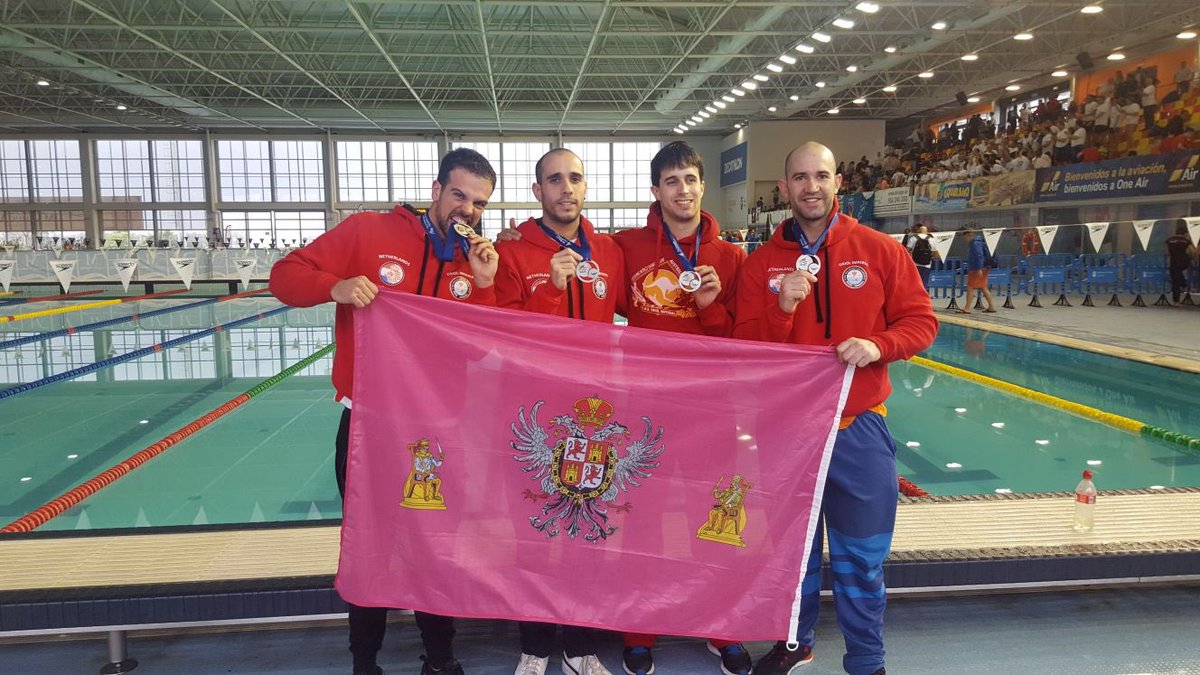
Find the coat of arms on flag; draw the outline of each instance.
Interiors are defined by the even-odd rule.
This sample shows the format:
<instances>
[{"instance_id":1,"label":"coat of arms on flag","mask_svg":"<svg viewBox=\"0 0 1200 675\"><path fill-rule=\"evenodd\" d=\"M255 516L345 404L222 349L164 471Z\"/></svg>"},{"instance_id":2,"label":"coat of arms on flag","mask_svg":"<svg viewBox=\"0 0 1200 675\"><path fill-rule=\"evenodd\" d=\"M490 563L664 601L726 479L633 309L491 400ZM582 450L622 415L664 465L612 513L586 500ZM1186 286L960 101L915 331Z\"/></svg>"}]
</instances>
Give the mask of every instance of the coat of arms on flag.
<instances>
[{"instance_id":1,"label":"coat of arms on flag","mask_svg":"<svg viewBox=\"0 0 1200 675\"><path fill-rule=\"evenodd\" d=\"M584 539L593 542L605 539L618 529L608 524L607 504L613 504L620 494L640 485L639 480L650 477L666 447L660 443L665 431L661 426L655 434L652 421L644 416L645 431L642 438L631 442L630 430L618 421L610 421L616 411L609 402L594 396L576 400L571 413L553 417L549 430L542 427L536 416L546 401L535 402L526 415L523 405L518 412L518 421L512 424L514 459L526 465L521 469L540 482L542 497L550 500L541 510L541 516L531 516L530 521L534 528L548 537L556 537L563 529L572 540L584 531Z\"/></svg>"},{"instance_id":2,"label":"coat of arms on flag","mask_svg":"<svg viewBox=\"0 0 1200 675\"><path fill-rule=\"evenodd\" d=\"M414 443L408 444L408 449L411 454L411 469L405 483L403 500L400 505L407 508L422 510L446 510L445 498L441 492L441 477L438 471L446 459L440 443L436 443L438 455L434 456L430 451L429 439L421 439Z\"/></svg>"}]
</instances>

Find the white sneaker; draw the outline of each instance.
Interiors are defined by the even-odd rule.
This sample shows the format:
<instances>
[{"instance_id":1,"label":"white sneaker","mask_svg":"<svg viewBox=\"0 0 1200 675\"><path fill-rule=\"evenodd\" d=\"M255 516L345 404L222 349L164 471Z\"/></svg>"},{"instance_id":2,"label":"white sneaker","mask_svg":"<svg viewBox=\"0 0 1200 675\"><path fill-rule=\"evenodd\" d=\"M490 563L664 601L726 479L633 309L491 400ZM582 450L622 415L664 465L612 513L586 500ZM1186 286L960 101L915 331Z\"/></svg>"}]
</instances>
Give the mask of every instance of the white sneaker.
<instances>
[{"instance_id":1,"label":"white sneaker","mask_svg":"<svg viewBox=\"0 0 1200 675\"><path fill-rule=\"evenodd\" d=\"M532 655L523 653L515 671L515 675L545 675L548 664L548 657L539 657Z\"/></svg>"},{"instance_id":2,"label":"white sneaker","mask_svg":"<svg viewBox=\"0 0 1200 675\"><path fill-rule=\"evenodd\" d=\"M569 657L564 653L562 659L562 672L566 675L612 675L612 673L603 666L596 655L589 655L578 657Z\"/></svg>"}]
</instances>

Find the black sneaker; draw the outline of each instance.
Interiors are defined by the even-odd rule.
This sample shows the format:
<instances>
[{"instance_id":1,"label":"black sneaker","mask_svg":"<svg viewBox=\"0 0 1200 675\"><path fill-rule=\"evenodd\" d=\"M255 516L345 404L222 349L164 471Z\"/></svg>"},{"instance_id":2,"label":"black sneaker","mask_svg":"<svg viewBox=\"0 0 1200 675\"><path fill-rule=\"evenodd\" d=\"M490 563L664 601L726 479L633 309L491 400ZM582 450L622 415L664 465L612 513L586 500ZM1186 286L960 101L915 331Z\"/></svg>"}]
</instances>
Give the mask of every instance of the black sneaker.
<instances>
[{"instance_id":1,"label":"black sneaker","mask_svg":"<svg viewBox=\"0 0 1200 675\"><path fill-rule=\"evenodd\" d=\"M809 663L813 660L813 654L811 648L807 646L800 646L796 651L789 651L785 642L777 642L775 646L754 665L752 672L756 675L788 675L794 672L800 667Z\"/></svg>"},{"instance_id":2,"label":"black sneaker","mask_svg":"<svg viewBox=\"0 0 1200 675\"><path fill-rule=\"evenodd\" d=\"M655 669L652 651L649 647L625 647L623 654L623 670L630 675L651 675Z\"/></svg>"},{"instance_id":3,"label":"black sneaker","mask_svg":"<svg viewBox=\"0 0 1200 675\"><path fill-rule=\"evenodd\" d=\"M441 668L433 668L425 656L422 656L423 664L420 675L464 675L464 670L457 660L452 658L442 664Z\"/></svg>"},{"instance_id":4,"label":"black sneaker","mask_svg":"<svg viewBox=\"0 0 1200 675\"><path fill-rule=\"evenodd\" d=\"M710 641L707 646L710 652L720 657L721 661L721 670L724 675L748 675L752 670L752 659L741 643L729 645L718 649Z\"/></svg>"}]
</instances>

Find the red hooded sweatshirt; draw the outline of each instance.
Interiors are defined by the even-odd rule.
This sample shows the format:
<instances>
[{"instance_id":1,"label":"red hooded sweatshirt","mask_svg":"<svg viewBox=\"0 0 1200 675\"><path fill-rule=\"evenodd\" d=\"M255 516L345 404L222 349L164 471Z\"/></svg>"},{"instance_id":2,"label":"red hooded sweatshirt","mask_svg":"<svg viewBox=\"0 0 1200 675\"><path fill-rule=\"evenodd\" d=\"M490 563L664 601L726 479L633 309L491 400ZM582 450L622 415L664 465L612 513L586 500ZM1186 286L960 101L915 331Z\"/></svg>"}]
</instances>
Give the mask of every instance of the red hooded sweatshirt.
<instances>
[{"instance_id":1,"label":"red hooded sweatshirt","mask_svg":"<svg viewBox=\"0 0 1200 675\"><path fill-rule=\"evenodd\" d=\"M443 263L437 257L417 214L406 206L397 206L391 213L363 212L354 214L304 247L288 254L273 266L270 276L270 290L282 303L297 307L308 307L331 301L331 290L338 281L364 275L379 287L380 292L407 292L494 307L496 300L495 287L477 288L469 265L460 248L456 247L453 260ZM348 404L352 389L354 347L353 332L354 306L338 303L335 315L336 348L332 378L338 400Z\"/></svg>"},{"instance_id":2,"label":"red hooded sweatshirt","mask_svg":"<svg viewBox=\"0 0 1200 675\"><path fill-rule=\"evenodd\" d=\"M702 310L697 308L693 295L680 287L678 279L684 268L666 237L660 204L656 202L650 208L644 228L621 230L613 236L624 252L626 268L629 275L629 325L676 332L728 337L732 334L738 270L747 255L742 248L719 238L719 224L709 212L701 211L697 265L712 265L721 280L722 289L716 300ZM678 242L684 254L691 257L698 237L693 235Z\"/></svg>"},{"instance_id":3,"label":"red hooded sweatshirt","mask_svg":"<svg viewBox=\"0 0 1200 675\"><path fill-rule=\"evenodd\" d=\"M610 236L595 232L591 222L580 216L580 227L591 249L591 258L600 266L600 278L589 284L573 279L569 280L565 290L559 290L550 280L550 258L563 248L547 235L532 218L518 226L519 240L504 241L496 244L500 259L495 287L498 306L572 318L611 323L615 313L625 312L625 270L623 256L620 249Z\"/></svg>"},{"instance_id":4,"label":"red hooded sweatshirt","mask_svg":"<svg viewBox=\"0 0 1200 675\"><path fill-rule=\"evenodd\" d=\"M931 345L939 329L928 295L906 249L894 239L861 224L846 214L839 214L817 256L822 263L813 292L788 315L778 304L779 283L783 276L795 270L800 248L792 232L792 218L783 221L769 241L758 248L743 264L738 289L735 337L775 342L834 346L851 337L865 338L879 346L881 359L856 371L843 415L854 416L884 402L891 392L887 363L910 358Z\"/></svg>"}]
</instances>

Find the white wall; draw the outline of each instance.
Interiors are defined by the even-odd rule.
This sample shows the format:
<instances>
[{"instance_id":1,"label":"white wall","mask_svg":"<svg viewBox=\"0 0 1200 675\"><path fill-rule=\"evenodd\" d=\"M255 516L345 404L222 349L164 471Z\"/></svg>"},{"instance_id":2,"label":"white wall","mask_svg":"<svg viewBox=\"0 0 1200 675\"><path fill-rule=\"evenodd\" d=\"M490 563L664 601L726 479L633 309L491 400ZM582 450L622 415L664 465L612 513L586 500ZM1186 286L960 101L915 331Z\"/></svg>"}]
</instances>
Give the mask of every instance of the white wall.
<instances>
[{"instance_id":1,"label":"white wall","mask_svg":"<svg viewBox=\"0 0 1200 675\"><path fill-rule=\"evenodd\" d=\"M703 209L714 215L720 222L724 222L725 206L726 202L724 192L720 186L720 180L722 140L721 136L676 136L663 142L670 142L676 140L685 140L702 155L704 166L705 192L702 204Z\"/></svg>"}]
</instances>

